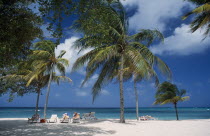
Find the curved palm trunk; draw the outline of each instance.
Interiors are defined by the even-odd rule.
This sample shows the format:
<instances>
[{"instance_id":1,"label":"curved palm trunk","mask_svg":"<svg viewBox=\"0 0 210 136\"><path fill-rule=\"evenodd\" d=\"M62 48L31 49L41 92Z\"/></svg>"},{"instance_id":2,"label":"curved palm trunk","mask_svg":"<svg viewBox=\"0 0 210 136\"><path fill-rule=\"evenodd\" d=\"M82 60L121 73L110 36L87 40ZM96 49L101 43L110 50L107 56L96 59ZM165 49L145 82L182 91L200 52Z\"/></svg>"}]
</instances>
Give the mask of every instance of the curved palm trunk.
<instances>
[{"instance_id":1,"label":"curved palm trunk","mask_svg":"<svg viewBox=\"0 0 210 136\"><path fill-rule=\"evenodd\" d=\"M54 72L51 71L49 80L48 87L47 91L45 104L44 109L44 119L46 119L46 113L48 104L48 100L50 91L50 86L52 78L52 73Z\"/></svg>"},{"instance_id":2,"label":"curved palm trunk","mask_svg":"<svg viewBox=\"0 0 210 136\"><path fill-rule=\"evenodd\" d=\"M41 90L38 86L37 91L37 98L36 105L35 114L38 114L38 110L39 100Z\"/></svg>"},{"instance_id":3,"label":"curved palm trunk","mask_svg":"<svg viewBox=\"0 0 210 136\"><path fill-rule=\"evenodd\" d=\"M119 78L120 82L119 86L120 84L119 88L120 86L120 123L125 123L124 114L124 101L123 86L123 60L124 62L123 58L124 60L123 56L122 54L121 58L120 73L119 77L120 76Z\"/></svg>"},{"instance_id":4,"label":"curved palm trunk","mask_svg":"<svg viewBox=\"0 0 210 136\"><path fill-rule=\"evenodd\" d=\"M179 120L177 107L177 103L174 104L174 105L176 113L176 117L178 121Z\"/></svg>"},{"instance_id":5,"label":"curved palm trunk","mask_svg":"<svg viewBox=\"0 0 210 136\"><path fill-rule=\"evenodd\" d=\"M134 88L136 100L136 119L139 120L139 115L138 102L138 95L136 83L134 80Z\"/></svg>"}]
</instances>

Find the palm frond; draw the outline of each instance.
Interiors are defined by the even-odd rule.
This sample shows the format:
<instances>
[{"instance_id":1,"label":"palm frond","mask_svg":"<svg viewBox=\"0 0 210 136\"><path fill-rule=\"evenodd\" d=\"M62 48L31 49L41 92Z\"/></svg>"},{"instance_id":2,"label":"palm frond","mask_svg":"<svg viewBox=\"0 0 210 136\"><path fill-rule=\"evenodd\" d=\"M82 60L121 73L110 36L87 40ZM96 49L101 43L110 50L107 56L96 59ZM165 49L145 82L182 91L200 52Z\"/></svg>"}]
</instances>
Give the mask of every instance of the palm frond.
<instances>
[{"instance_id":1,"label":"palm frond","mask_svg":"<svg viewBox=\"0 0 210 136\"><path fill-rule=\"evenodd\" d=\"M61 50L61 51L57 58L62 58L63 56L64 54L65 56L66 51L65 50Z\"/></svg>"},{"instance_id":2,"label":"palm frond","mask_svg":"<svg viewBox=\"0 0 210 136\"><path fill-rule=\"evenodd\" d=\"M143 41L147 42L146 46L150 46L153 41L154 43L154 40L159 40L163 42L164 41L164 37L162 33L161 32L157 30L143 29L141 30L140 31L140 32L129 37L130 40L138 41L139 42L143 42Z\"/></svg>"}]
</instances>

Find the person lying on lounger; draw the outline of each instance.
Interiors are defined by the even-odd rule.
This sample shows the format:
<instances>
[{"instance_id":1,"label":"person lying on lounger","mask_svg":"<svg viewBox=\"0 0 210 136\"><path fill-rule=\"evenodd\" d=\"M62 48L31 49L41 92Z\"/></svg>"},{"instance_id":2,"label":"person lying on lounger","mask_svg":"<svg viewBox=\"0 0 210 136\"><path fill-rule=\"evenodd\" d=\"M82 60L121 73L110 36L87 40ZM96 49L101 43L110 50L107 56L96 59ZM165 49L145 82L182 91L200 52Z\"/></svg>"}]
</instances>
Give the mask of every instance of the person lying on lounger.
<instances>
[{"instance_id":1,"label":"person lying on lounger","mask_svg":"<svg viewBox=\"0 0 210 136\"><path fill-rule=\"evenodd\" d=\"M64 113L62 118L65 120L65 119L69 119L69 117L67 113Z\"/></svg>"},{"instance_id":2,"label":"person lying on lounger","mask_svg":"<svg viewBox=\"0 0 210 136\"><path fill-rule=\"evenodd\" d=\"M80 119L80 115L76 112L74 112L73 119Z\"/></svg>"}]
</instances>

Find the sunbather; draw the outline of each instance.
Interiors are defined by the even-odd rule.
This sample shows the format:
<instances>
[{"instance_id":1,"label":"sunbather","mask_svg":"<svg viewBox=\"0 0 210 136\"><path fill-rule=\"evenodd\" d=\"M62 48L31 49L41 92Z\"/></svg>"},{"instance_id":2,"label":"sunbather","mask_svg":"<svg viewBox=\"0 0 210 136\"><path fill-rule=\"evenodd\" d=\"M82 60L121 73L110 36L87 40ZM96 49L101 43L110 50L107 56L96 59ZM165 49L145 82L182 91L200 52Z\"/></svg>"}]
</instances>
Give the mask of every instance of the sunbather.
<instances>
[{"instance_id":1,"label":"sunbather","mask_svg":"<svg viewBox=\"0 0 210 136\"><path fill-rule=\"evenodd\" d=\"M80 115L76 112L74 112L73 119L80 119Z\"/></svg>"},{"instance_id":2,"label":"sunbather","mask_svg":"<svg viewBox=\"0 0 210 136\"><path fill-rule=\"evenodd\" d=\"M62 119L59 121L62 123L68 123L70 119L67 113L64 113Z\"/></svg>"},{"instance_id":3,"label":"sunbather","mask_svg":"<svg viewBox=\"0 0 210 136\"><path fill-rule=\"evenodd\" d=\"M40 118L39 114L35 114L31 117L33 118L28 118L28 122L39 122Z\"/></svg>"},{"instance_id":4,"label":"sunbather","mask_svg":"<svg viewBox=\"0 0 210 136\"><path fill-rule=\"evenodd\" d=\"M73 121L71 122L76 123L80 123L80 117L79 113L74 112L73 119Z\"/></svg>"}]
</instances>

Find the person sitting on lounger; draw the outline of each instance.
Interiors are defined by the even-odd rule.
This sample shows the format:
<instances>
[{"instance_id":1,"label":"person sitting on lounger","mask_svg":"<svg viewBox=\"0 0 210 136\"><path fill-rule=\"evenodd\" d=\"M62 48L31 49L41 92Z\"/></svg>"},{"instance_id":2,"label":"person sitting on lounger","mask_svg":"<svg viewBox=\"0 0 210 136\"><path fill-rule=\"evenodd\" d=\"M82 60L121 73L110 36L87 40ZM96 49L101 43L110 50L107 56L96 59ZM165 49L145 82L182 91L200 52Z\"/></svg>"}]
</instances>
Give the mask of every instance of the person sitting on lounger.
<instances>
[{"instance_id":1,"label":"person sitting on lounger","mask_svg":"<svg viewBox=\"0 0 210 136\"><path fill-rule=\"evenodd\" d=\"M31 117L33 118L28 118L28 122L39 122L40 117L39 114L35 114Z\"/></svg>"},{"instance_id":2,"label":"person sitting on lounger","mask_svg":"<svg viewBox=\"0 0 210 136\"><path fill-rule=\"evenodd\" d=\"M80 119L80 115L76 112L74 112L73 119Z\"/></svg>"},{"instance_id":3,"label":"person sitting on lounger","mask_svg":"<svg viewBox=\"0 0 210 136\"><path fill-rule=\"evenodd\" d=\"M65 119L69 119L69 117L67 113L64 113L62 118L65 120Z\"/></svg>"}]
</instances>

